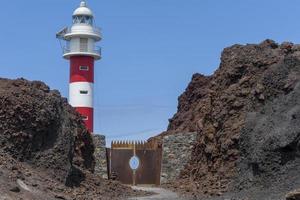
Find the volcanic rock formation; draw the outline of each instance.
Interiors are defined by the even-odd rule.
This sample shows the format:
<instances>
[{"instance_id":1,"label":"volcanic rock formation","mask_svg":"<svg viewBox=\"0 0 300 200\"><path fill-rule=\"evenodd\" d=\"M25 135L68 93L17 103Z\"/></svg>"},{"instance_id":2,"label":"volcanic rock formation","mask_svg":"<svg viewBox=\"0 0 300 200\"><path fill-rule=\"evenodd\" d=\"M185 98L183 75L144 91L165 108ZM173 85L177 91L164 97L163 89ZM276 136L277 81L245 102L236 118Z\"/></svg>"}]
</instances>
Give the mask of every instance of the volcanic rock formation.
<instances>
[{"instance_id":1,"label":"volcanic rock formation","mask_svg":"<svg viewBox=\"0 0 300 200\"><path fill-rule=\"evenodd\" d=\"M267 188L271 186L281 185L286 183L282 190L288 190L300 186L300 175L295 173L300 170L299 156L300 122L300 46L289 43L278 44L271 40L267 40L258 45L251 44L247 45L237 45L224 49L221 58L220 68L212 76L206 76L199 74L195 74L186 90L179 98L178 111L170 121L168 130L161 135L198 131L198 138L193 150L191 161L181 173L181 181L174 184L176 188L180 188L184 191L191 191L196 194L217 195L230 191L238 191L248 188L260 187L262 200L263 192L268 193ZM286 191L282 191L281 195Z\"/></svg>"},{"instance_id":2,"label":"volcanic rock formation","mask_svg":"<svg viewBox=\"0 0 300 200\"><path fill-rule=\"evenodd\" d=\"M12 80L4 79L0 79L0 189L1 197L5 197L4 199L101 199L109 199L127 195L133 193L130 189L113 182L106 181L92 173L94 169L95 162L93 157L94 147L91 135L86 129L80 116L67 102L67 100L61 97L58 91L52 91L44 83L36 81L31 82L23 79Z\"/></svg>"},{"instance_id":3,"label":"volcanic rock formation","mask_svg":"<svg viewBox=\"0 0 300 200\"><path fill-rule=\"evenodd\" d=\"M0 112L0 148L7 152L15 159L29 163L33 166L46 169L54 175L52 176L65 183L72 185L77 180L71 180L77 172L79 166L93 171L94 163L93 151L94 147L90 135L86 130L79 116L68 104L66 99L62 99L57 91L50 91L46 85L40 82L30 82L20 79L13 81L0 79L0 103L1 107Z\"/></svg>"}]
</instances>

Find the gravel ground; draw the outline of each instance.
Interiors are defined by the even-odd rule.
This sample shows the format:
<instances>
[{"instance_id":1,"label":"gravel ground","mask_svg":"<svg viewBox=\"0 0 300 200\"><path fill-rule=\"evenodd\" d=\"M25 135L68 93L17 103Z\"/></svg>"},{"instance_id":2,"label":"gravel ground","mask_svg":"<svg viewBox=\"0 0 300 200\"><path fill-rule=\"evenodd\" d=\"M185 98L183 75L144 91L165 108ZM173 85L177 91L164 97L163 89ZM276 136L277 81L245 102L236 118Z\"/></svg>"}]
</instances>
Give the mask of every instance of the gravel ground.
<instances>
[{"instance_id":1,"label":"gravel ground","mask_svg":"<svg viewBox=\"0 0 300 200\"><path fill-rule=\"evenodd\" d=\"M132 188L135 190L141 190L143 191L157 193L151 196L139 197L129 198L129 200L185 200L181 198L177 195L177 194L169 190L163 189L164 188L150 187L141 187L133 186Z\"/></svg>"}]
</instances>

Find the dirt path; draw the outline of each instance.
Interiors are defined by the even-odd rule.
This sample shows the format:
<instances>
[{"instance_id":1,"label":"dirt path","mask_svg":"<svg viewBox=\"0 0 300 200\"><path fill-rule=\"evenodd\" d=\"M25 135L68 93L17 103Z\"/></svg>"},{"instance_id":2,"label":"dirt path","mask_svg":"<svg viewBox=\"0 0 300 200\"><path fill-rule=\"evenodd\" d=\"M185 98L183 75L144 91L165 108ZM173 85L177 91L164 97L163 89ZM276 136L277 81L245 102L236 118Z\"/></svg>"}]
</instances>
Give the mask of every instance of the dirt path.
<instances>
[{"instance_id":1,"label":"dirt path","mask_svg":"<svg viewBox=\"0 0 300 200\"><path fill-rule=\"evenodd\" d=\"M149 192L153 192L156 193L155 195L143 197L137 197L131 198L128 200L184 200L180 198L179 197L176 193L175 193L171 191L161 188L151 187L141 187L133 186L135 187L131 187L136 190L140 190Z\"/></svg>"}]
</instances>

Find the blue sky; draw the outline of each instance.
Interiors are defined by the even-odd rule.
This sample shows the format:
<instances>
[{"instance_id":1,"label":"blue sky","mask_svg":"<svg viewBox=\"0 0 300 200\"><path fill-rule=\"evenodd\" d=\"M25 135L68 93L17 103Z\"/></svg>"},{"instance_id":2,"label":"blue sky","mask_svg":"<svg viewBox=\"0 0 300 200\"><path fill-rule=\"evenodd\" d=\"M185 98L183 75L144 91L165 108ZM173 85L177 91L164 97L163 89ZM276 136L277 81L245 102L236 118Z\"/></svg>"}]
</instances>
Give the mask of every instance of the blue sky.
<instances>
[{"instance_id":1,"label":"blue sky","mask_svg":"<svg viewBox=\"0 0 300 200\"><path fill-rule=\"evenodd\" d=\"M88 5L94 10L97 25L102 28L104 39L99 45L103 48L103 59L96 63L95 82L95 132L105 134L108 140L117 139L145 139L166 129L168 121L177 110L177 97L183 92L190 80L193 73L212 74L218 66L222 49L233 44L257 43L267 38L273 39L278 42L289 41L299 44L300 36L300 1L292 0L185 0L88 0ZM8 78L23 77L30 80L41 80L48 84L53 89L58 89L62 95L68 97L69 62L62 59L62 53L59 43L55 37L55 33L65 26L70 25L72 12L79 4L80 0L12 0L1 2L1 8L0 16L1 20L0 55L0 76Z\"/></svg>"}]
</instances>

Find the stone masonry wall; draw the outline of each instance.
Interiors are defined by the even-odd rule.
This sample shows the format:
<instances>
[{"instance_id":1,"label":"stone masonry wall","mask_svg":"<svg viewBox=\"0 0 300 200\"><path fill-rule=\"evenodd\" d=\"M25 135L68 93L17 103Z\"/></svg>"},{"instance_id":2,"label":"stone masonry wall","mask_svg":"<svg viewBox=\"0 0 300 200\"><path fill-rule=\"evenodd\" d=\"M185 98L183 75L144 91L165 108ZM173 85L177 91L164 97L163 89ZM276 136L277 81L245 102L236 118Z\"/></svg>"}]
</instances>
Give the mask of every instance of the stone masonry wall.
<instances>
[{"instance_id":1,"label":"stone masonry wall","mask_svg":"<svg viewBox=\"0 0 300 200\"><path fill-rule=\"evenodd\" d=\"M95 147L95 151L94 154L96 163L95 168L95 173L106 179L108 178L107 171L107 167L106 150L106 145L105 136L101 135L94 135L93 138Z\"/></svg>"},{"instance_id":2,"label":"stone masonry wall","mask_svg":"<svg viewBox=\"0 0 300 200\"><path fill-rule=\"evenodd\" d=\"M193 132L189 133L181 133L174 135L169 135L164 137L163 140L163 148L162 163L161 184L176 180L179 176L182 169L183 170L185 165L187 164L191 157L192 147L193 149L193 144L196 140L197 134L196 132Z\"/></svg>"}]
</instances>

